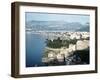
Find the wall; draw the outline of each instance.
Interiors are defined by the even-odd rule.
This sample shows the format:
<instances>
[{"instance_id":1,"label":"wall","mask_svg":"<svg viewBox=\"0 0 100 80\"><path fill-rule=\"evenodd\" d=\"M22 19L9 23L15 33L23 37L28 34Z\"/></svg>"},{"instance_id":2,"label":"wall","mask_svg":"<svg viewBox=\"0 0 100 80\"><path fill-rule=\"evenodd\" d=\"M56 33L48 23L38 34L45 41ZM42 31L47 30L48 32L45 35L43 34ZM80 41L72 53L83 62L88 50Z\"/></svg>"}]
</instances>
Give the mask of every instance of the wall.
<instances>
[{"instance_id":1,"label":"wall","mask_svg":"<svg viewBox=\"0 0 100 80\"><path fill-rule=\"evenodd\" d=\"M10 76L10 65L11 61L10 63L11 53L11 2L16 1L14 0L1 0L0 5L0 64L1 62L0 67L0 80L17 80L11 77ZM70 75L60 76L46 77L30 78L16 79L19 80L48 80L46 79L51 80L99 80L100 78L100 70L99 68L99 73L95 74L90 74ZM35 2L48 3L66 4L86 5L93 6L98 6L100 10L100 7L100 6L97 5L100 5L100 2L99 0L98 1L96 0L30 0L30 3L31 1ZM18 1L29 1L29 0L15 0ZM100 16L99 14L98 17L98 18L100 22ZM100 63L99 65L100 62L99 62L98 63L98 67L100 67ZM100 28L99 30L98 28L99 35L100 34L100 30L99 32ZM98 41L100 41L100 37L99 36ZM100 54L98 54L98 58L100 57ZM98 26L100 25L100 24L99 22ZM100 42L97 43L100 44ZM99 44L98 48L100 46ZM99 51L98 53L100 52L100 49ZM98 61L100 61L100 58L99 60ZM100 11L99 12L100 15Z\"/></svg>"}]
</instances>

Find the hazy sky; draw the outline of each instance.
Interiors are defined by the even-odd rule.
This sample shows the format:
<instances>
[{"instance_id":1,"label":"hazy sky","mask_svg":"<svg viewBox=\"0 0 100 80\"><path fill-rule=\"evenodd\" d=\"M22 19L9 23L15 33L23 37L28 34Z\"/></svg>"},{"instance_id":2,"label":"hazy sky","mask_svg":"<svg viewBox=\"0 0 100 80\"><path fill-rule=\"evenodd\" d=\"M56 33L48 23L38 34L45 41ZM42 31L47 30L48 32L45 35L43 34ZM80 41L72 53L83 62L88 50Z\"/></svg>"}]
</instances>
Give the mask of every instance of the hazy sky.
<instances>
[{"instance_id":1,"label":"hazy sky","mask_svg":"<svg viewBox=\"0 0 100 80\"><path fill-rule=\"evenodd\" d=\"M69 14L58 14L44 13L38 13L30 12L26 12L25 15L25 20L28 21L36 20L37 21L60 21L73 22L78 22L82 24L87 23L91 20L90 19L89 15L83 15Z\"/></svg>"}]
</instances>

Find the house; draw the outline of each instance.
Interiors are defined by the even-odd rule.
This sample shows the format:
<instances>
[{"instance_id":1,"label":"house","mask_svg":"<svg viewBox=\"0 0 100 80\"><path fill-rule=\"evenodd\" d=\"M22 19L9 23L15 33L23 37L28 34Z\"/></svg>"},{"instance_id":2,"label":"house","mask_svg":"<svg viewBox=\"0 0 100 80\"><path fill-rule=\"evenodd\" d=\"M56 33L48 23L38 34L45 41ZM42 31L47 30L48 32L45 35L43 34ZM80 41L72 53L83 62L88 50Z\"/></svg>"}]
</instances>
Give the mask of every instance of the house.
<instances>
[{"instance_id":1,"label":"house","mask_svg":"<svg viewBox=\"0 0 100 80\"><path fill-rule=\"evenodd\" d=\"M76 49L79 50L83 50L89 48L89 40L78 40L76 44Z\"/></svg>"}]
</instances>

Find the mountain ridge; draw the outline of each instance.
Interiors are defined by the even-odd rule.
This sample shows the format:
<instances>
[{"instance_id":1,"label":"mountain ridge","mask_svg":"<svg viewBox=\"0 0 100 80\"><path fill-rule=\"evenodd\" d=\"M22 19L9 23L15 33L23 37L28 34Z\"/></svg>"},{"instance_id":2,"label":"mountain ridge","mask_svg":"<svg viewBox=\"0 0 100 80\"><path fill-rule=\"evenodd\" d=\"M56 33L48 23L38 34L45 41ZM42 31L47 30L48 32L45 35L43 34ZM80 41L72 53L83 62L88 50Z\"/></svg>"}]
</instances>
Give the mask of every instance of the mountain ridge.
<instances>
[{"instance_id":1,"label":"mountain ridge","mask_svg":"<svg viewBox=\"0 0 100 80\"><path fill-rule=\"evenodd\" d=\"M26 22L25 27L26 25L27 30L29 28L33 30L60 30L73 31L85 31L89 32L89 24L84 24L84 25L78 22L73 22L59 21L39 21L31 20L33 21Z\"/></svg>"}]
</instances>

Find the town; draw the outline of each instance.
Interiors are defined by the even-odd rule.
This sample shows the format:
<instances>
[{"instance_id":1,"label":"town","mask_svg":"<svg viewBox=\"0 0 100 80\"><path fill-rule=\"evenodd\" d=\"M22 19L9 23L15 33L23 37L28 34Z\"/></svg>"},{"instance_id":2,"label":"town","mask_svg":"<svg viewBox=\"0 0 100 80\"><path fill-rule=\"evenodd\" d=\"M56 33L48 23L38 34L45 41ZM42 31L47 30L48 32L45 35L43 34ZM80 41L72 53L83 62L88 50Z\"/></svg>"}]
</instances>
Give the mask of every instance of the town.
<instances>
[{"instance_id":1,"label":"town","mask_svg":"<svg viewBox=\"0 0 100 80\"><path fill-rule=\"evenodd\" d=\"M66 64L64 65L77 64L88 64L89 62L88 58L89 60L89 32L63 32L65 31L61 32L40 32L42 31L36 33L43 35L42 36L46 37L47 42L46 40L46 42L47 46L45 48L42 60L42 62L48 65L59 65ZM81 55L83 56L79 57L81 56L76 56L76 54ZM81 52L78 52L82 54L78 54L77 50L78 51L79 51ZM83 58L83 62L82 60Z\"/></svg>"}]
</instances>

